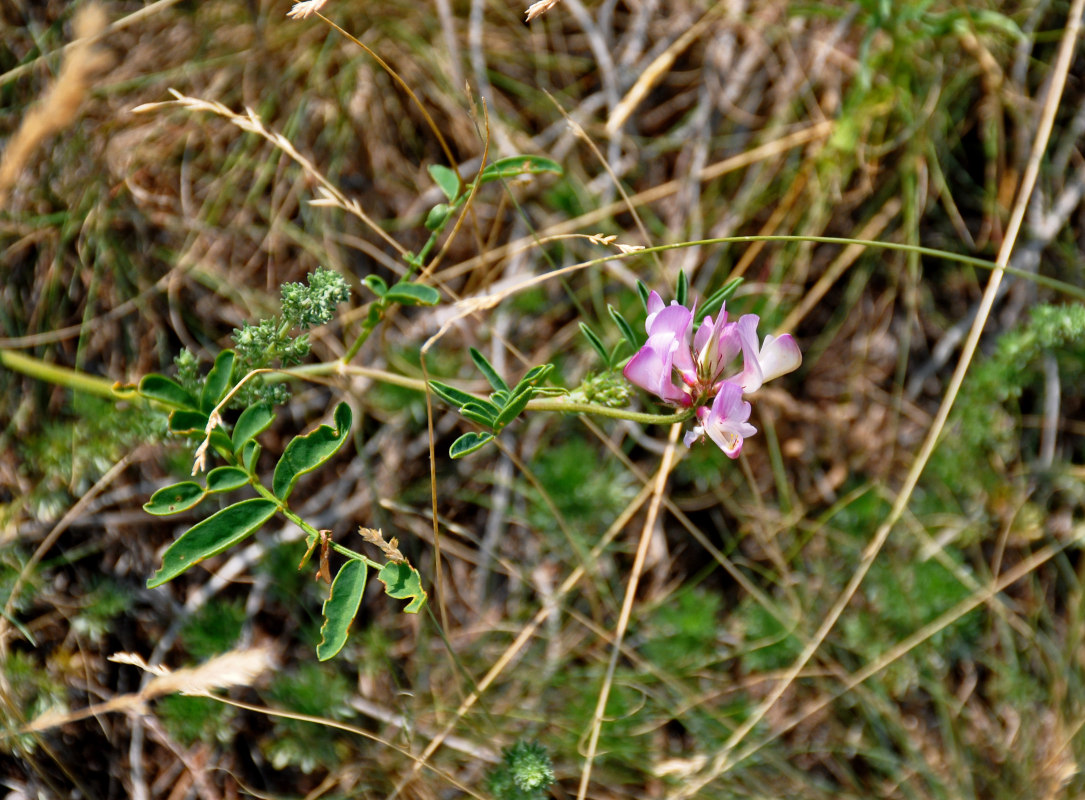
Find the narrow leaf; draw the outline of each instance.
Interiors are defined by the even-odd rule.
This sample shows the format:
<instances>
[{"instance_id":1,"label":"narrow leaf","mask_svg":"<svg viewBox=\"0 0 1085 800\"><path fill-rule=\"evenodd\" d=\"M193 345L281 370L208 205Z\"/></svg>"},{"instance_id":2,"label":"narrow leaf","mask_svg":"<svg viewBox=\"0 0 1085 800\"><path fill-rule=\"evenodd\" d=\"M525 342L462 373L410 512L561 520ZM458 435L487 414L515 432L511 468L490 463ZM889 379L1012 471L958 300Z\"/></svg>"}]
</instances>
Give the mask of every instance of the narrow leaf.
<instances>
[{"instance_id":1,"label":"narrow leaf","mask_svg":"<svg viewBox=\"0 0 1085 800\"><path fill-rule=\"evenodd\" d=\"M232 466L220 466L210 471L207 476L207 491L213 493L230 491L249 484L249 475L243 468Z\"/></svg>"},{"instance_id":2,"label":"narrow leaf","mask_svg":"<svg viewBox=\"0 0 1085 800\"><path fill-rule=\"evenodd\" d=\"M415 305L432 306L437 304L440 300L440 292L435 288L418 283L406 282L400 282L390 287L384 296L386 300L391 300L406 305Z\"/></svg>"},{"instance_id":3,"label":"narrow leaf","mask_svg":"<svg viewBox=\"0 0 1085 800\"><path fill-rule=\"evenodd\" d=\"M531 368L521 379L513 391L514 394L518 394L525 386L532 385L536 385L545 379L554 368L553 364L543 364Z\"/></svg>"},{"instance_id":4,"label":"narrow leaf","mask_svg":"<svg viewBox=\"0 0 1085 800\"><path fill-rule=\"evenodd\" d=\"M403 609L407 613L417 613L422 607L427 599L427 595L421 584L421 577L417 570L404 562L392 562L385 565L378 574L378 579L385 584L385 592L390 597L398 599L412 598L410 603Z\"/></svg>"},{"instance_id":5,"label":"narrow leaf","mask_svg":"<svg viewBox=\"0 0 1085 800\"><path fill-rule=\"evenodd\" d=\"M205 495L205 488L198 483L191 481L186 481L162 488L155 492L143 507L145 511L151 514L160 516L174 514L191 508L199 503Z\"/></svg>"},{"instance_id":6,"label":"narrow leaf","mask_svg":"<svg viewBox=\"0 0 1085 800\"><path fill-rule=\"evenodd\" d=\"M581 321L579 324L580 329L591 345L600 356L605 366L610 367L609 354L607 349L597 334L585 323Z\"/></svg>"},{"instance_id":7,"label":"narrow leaf","mask_svg":"<svg viewBox=\"0 0 1085 800\"><path fill-rule=\"evenodd\" d=\"M608 311L612 319L618 327L626 341L628 341L634 351L638 350L641 346L639 339L634 332L631 326L620 313L612 306L608 304Z\"/></svg>"},{"instance_id":8,"label":"narrow leaf","mask_svg":"<svg viewBox=\"0 0 1085 800\"><path fill-rule=\"evenodd\" d=\"M684 270L680 270L678 278L675 297L679 305L686 305L688 294L688 278Z\"/></svg>"},{"instance_id":9,"label":"narrow leaf","mask_svg":"<svg viewBox=\"0 0 1085 800\"><path fill-rule=\"evenodd\" d=\"M450 405L458 409L471 402L481 402L481 399L471 394L451 386L435 380L431 380L429 384L432 391L439 397Z\"/></svg>"},{"instance_id":10,"label":"narrow leaf","mask_svg":"<svg viewBox=\"0 0 1085 800\"><path fill-rule=\"evenodd\" d=\"M342 565L331 586L329 595L323 606L322 612L325 620L321 628L322 641L317 647L318 660L324 661L333 657L340 652L347 639L349 629L358 612L366 584L368 572L368 568L364 562L352 559Z\"/></svg>"},{"instance_id":11,"label":"narrow leaf","mask_svg":"<svg viewBox=\"0 0 1085 800\"><path fill-rule=\"evenodd\" d=\"M232 445L234 452L238 451L249 441L270 427L275 418L275 413L269 403L263 402L248 407L242 413L234 426L232 441Z\"/></svg>"},{"instance_id":12,"label":"narrow leaf","mask_svg":"<svg viewBox=\"0 0 1085 800\"><path fill-rule=\"evenodd\" d=\"M174 408L183 409L197 409L197 400L175 381L161 374L151 373L142 378L139 385L139 393L143 396Z\"/></svg>"},{"instance_id":13,"label":"narrow leaf","mask_svg":"<svg viewBox=\"0 0 1085 800\"><path fill-rule=\"evenodd\" d=\"M449 453L451 458L456 459L464 457L480 449L494 439L494 434L487 432L483 433L473 432L469 432L462 435L451 445Z\"/></svg>"},{"instance_id":14,"label":"narrow leaf","mask_svg":"<svg viewBox=\"0 0 1085 800\"><path fill-rule=\"evenodd\" d=\"M340 402L334 413L336 429L326 425L322 425L310 434L294 437L284 451L275 468L273 476L273 493L280 499L287 499L299 477L315 469L337 452L346 440L352 421L352 414L349 405Z\"/></svg>"},{"instance_id":15,"label":"narrow leaf","mask_svg":"<svg viewBox=\"0 0 1085 800\"><path fill-rule=\"evenodd\" d=\"M505 405L495 420L493 426L496 429L501 429L520 415L534 394L534 387L529 385L512 397Z\"/></svg>"},{"instance_id":16,"label":"narrow leaf","mask_svg":"<svg viewBox=\"0 0 1085 800\"><path fill-rule=\"evenodd\" d=\"M470 354L473 361L489 382L495 391L508 391L509 387L482 353L473 347L470 350Z\"/></svg>"},{"instance_id":17,"label":"narrow leaf","mask_svg":"<svg viewBox=\"0 0 1085 800\"><path fill-rule=\"evenodd\" d=\"M498 159L483 170L479 178L483 184L500 179L515 177L519 175L550 173L561 175L563 171L560 165L551 159L540 156L526 155L521 155Z\"/></svg>"},{"instance_id":18,"label":"narrow leaf","mask_svg":"<svg viewBox=\"0 0 1085 800\"><path fill-rule=\"evenodd\" d=\"M636 288L646 311L647 309L650 292L646 285L639 278L636 283Z\"/></svg>"},{"instance_id":19,"label":"narrow leaf","mask_svg":"<svg viewBox=\"0 0 1085 800\"><path fill-rule=\"evenodd\" d=\"M445 195L449 202L455 201L460 193L460 181L454 170L440 164L434 164L427 167L431 176Z\"/></svg>"},{"instance_id":20,"label":"narrow leaf","mask_svg":"<svg viewBox=\"0 0 1085 800\"><path fill-rule=\"evenodd\" d=\"M225 396L230 387L235 357L234 350L224 350L216 357L215 362L206 379L201 396L200 403L201 410L209 414Z\"/></svg>"},{"instance_id":21,"label":"narrow leaf","mask_svg":"<svg viewBox=\"0 0 1085 800\"><path fill-rule=\"evenodd\" d=\"M218 553L239 542L256 530L276 512L277 504L264 498L254 498L228 506L189 529L168 547L164 554L162 567L147 582L148 588L154 588L169 581L203 559Z\"/></svg>"},{"instance_id":22,"label":"narrow leaf","mask_svg":"<svg viewBox=\"0 0 1085 800\"><path fill-rule=\"evenodd\" d=\"M708 297L702 307L698 312L698 316L702 318L705 316L714 316L726 301L732 297L744 280L741 276L728 282L722 287Z\"/></svg>"},{"instance_id":23,"label":"narrow leaf","mask_svg":"<svg viewBox=\"0 0 1085 800\"><path fill-rule=\"evenodd\" d=\"M460 410L460 413L470 418L479 417L473 421L482 420L484 425L490 427L500 412L500 408L493 404L487 401L476 400L465 404Z\"/></svg>"}]
</instances>

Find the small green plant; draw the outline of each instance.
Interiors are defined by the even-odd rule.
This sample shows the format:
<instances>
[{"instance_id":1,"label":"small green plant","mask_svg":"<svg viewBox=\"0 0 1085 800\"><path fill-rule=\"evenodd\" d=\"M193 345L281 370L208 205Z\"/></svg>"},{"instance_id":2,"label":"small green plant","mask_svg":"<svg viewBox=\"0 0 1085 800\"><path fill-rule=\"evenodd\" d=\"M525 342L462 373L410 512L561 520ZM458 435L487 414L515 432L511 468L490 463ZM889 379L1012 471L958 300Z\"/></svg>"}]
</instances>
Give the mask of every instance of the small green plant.
<instances>
[{"instance_id":1,"label":"small green plant","mask_svg":"<svg viewBox=\"0 0 1085 800\"><path fill-rule=\"evenodd\" d=\"M497 800L543 800L547 795L547 789L555 780L552 764L545 747L535 741L517 741L513 746L502 749L502 763L490 772L487 783L487 787Z\"/></svg>"}]
</instances>

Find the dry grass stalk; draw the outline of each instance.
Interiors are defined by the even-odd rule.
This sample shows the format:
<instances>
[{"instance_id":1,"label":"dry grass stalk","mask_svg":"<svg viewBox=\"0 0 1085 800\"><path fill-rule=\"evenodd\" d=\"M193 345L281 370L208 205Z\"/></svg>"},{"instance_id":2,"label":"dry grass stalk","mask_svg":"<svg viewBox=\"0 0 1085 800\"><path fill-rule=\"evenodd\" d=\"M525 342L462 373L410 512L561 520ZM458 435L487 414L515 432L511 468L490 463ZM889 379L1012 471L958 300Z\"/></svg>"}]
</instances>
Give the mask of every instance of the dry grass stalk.
<instances>
[{"instance_id":1,"label":"dry grass stalk","mask_svg":"<svg viewBox=\"0 0 1085 800\"><path fill-rule=\"evenodd\" d=\"M526 9L525 23L529 23L533 20L557 5L560 0L538 0Z\"/></svg>"},{"instance_id":2,"label":"dry grass stalk","mask_svg":"<svg viewBox=\"0 0 1085 800\"><path fill-rule=\"evenodd\" d=\"M39 732L71 722L109 712L138 711L150 700L170 694L207 695L214 689L222 689L237 686L250 686L272 666L271 651L266 648L252 648L227 652L198 666L174 671L161 665L150 665L138 654L123 652L112 655L108 660L135 666L156 676L139 691L118 696L108 701L72 712L49 711L30 722L22 729L21 733Z\"/></svg>"},{"instance_id":3,"label":"dry grass stalk","mask_svg":"<svg viewBox=\"0 0 1085 800\"><path fill-rule=\"evenodd\" d=\"M297 2L287 14L288 17L294 19L304 19L319 12L322 7L326 4L327 0L303 0L303 2Z\"/></svg>"},{"instance_id":4,"label":"dry grass stalk","mask_svg":"<svg viewBox=\"0 0 1085 800\"><path fill-rule=\"evenodd\" d=\"M106 27L106 13L96 4L91 4L78 11L73 20L75 40L64 59L56 79L37 105L28 112L0 158L0 205L6 201L9 193L33 152L45 139L73 122L88 91L91 78L109 65L111 58L109 54L93 47L94 40Z\"/></svg>"}]
</instances>

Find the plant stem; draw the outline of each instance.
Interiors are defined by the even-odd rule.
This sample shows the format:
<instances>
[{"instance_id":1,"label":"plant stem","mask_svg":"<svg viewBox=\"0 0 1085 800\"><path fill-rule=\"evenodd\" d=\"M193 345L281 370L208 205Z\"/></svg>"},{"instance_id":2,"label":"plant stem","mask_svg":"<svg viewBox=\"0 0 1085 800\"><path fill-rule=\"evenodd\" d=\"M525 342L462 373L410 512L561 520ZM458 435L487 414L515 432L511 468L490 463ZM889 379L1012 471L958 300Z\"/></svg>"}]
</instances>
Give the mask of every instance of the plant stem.
<instances>
[{"instance_id":1,"label":"plant stem","mask_svg":"<svg viewBox=\"0 0 1085 800\"><path fill-rule=\"evenodd\" d=\"M362 325L362 330L357 337L341 360L344 365L351 361L361 348L384 316L384 307L381 301L376 301L377 305L373 306L368 313Z\"/></svg>"},{"instance_id":2,"label":"plant stem","mask_svg":"<svg viewBox=\"0 0 1085 800\"><path fill-rule=\"evenodd\" d=\"M113 400L125 400L138 399L136 392L121 388L117 383L73 369L49 363L13 350L0 349L0 364L9 369L52 384Z\"/></svg>"}]
</instances>

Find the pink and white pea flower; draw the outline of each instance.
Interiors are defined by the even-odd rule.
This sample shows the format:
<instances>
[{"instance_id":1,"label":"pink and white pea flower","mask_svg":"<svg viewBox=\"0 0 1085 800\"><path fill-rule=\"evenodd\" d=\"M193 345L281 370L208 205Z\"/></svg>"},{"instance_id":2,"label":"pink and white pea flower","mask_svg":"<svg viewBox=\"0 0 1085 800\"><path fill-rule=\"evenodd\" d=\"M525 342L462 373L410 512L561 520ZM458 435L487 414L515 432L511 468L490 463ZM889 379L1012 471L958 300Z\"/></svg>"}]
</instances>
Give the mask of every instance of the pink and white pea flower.
<instances>
[{"instance_id":1,"label":"pink and white pea flower","mask_svg":"<svg viewBox=\"0 0 1085 800\"><path fill-rule=\"evenodd\" d=\"M743 395L755 393L766 382L796 369L801 363L801 352L790 333L779 336L767 335L759 345L757 333L758 315L744 315L736 322L728 322L726 312L722 307L715 319L706 315L690 343L694 312L676 302L667 305L654 290L648 297L646 328L648 341L629 361L622 372L629 381L668 402L688 408L696 405L698 423L684 438L686 446L708 435L730 458L736 458L741 450L744 438L753 435L757 429L748 422L751 411L750 403L743 400ZM726 376L730 363L741 353L742 368Z\"/></svg>"},{"instance_id":2,"label":"pink and white pea flower","mask_svg":"<svg viewBox=\"0 0 1085 800\"><path fill-rule=\"evenodd\" d=\"M723 382L709 409L703 406L697 409L697 416L700 423L685 434L683 441L687 447L707 435L730 458L734 459L738 457L744 442L744 438L754 435L758 429L748 422L751 412L751 404L743 399L742 387L730 382Z\"/></svg>"}]
</instances>

